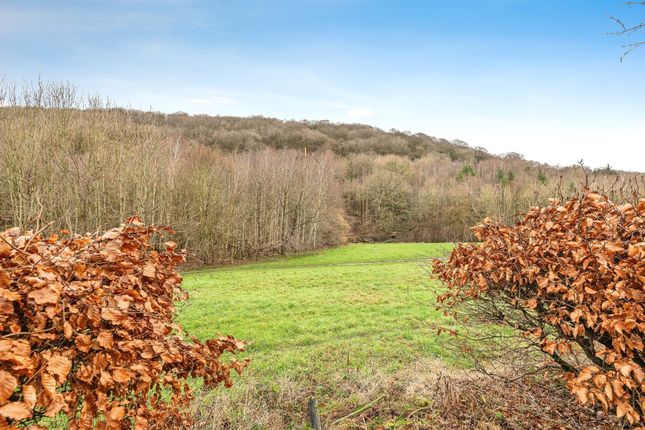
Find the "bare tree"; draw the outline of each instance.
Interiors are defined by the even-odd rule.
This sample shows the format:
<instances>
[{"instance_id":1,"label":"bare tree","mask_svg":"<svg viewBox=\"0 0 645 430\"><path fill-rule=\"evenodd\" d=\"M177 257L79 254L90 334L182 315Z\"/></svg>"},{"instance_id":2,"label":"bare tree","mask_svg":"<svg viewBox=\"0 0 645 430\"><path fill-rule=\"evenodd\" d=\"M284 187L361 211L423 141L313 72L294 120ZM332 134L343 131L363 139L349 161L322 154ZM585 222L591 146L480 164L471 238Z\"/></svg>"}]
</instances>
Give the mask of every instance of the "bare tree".
<instances>
[{"instance_id":1,"label":"bare tree","mask_svg":"<svg viewBox=\"0 0 645 430\"><path fill-rule=\"evenodd\" d=\"M622 19L612 16L611 18L620 28L620 30L609 34L623 36L630 36L643 34L645 31L645 20L641 20L639 23L633 24L626 24ZM632 41L622 46L626 50L621 57L620 59L621 63L625 57L634 50L645 44L645 40L638 40L636 41ZM645 6L645 0L641 0L637 1L629 1L625 4L630 7L635 6Z\"/></svg>"},{"instance_id":2,"label":"bare tree","mask_svg":"<svg viewBox=\"0 0 645 430\"><path fill-rule=\"evenodd\" d=\"M303 123L273 119L171 115L122 109L97 96L84 97L69 83L40 81L20 88L0 75L0 229L29 225L31 218L42 211L42 218L53 222L51 232L63 228L80 233L117 225L130 215L140 215L146 222L172 225L177 231L175 241L205 263L240 260L336 245L346 240L455 241L473 240L468 227L486 216L512 224L517 214L535 205L545 205L549 196L574 196L583 178L580 169L541 165L516 157L480 157L474 150L423 136L390 135L372 127L321 122ZM607 189L612 200L623 201L621 190L633 187L645 190L645 175L605 168L594 171L592 179Z\"/></svg>"}]
</instances>

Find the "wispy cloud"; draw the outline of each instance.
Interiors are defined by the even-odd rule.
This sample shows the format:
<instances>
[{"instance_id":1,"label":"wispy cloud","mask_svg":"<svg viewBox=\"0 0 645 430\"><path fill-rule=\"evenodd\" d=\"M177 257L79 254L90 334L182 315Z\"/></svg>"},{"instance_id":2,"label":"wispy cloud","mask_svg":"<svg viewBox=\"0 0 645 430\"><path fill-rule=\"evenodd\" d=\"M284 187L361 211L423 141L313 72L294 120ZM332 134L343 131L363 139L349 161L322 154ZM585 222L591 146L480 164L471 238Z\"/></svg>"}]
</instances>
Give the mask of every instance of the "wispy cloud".
<instances>
[{"instance_id":1,"label":"wispy cloud","mask_svg":"<svg viewBox=\"0 0 645 430\"><path fill-rule=\"evenodd\" d=\"M198 104L209 104L213 101L209 99L199 98L191 98L187 100L191 103Z\"/></svg>"},{"instance_id":2,"label":"wispy cloud","mask_svg":"<svg viewBox=\"0 0 645 430\"><path fill-rule=\"evenodd\" d=\"M172 1L154 2L155 7L150 6L154 3L147 1L89 1L80 5L73 2L63 1L59 3L38 1L32 2L24 2L8 0L6 4L0 5L0 34L19 36L27 34L69 34L115 32L157 31L168 28L202 28L207 24L201 16L192 12L191 8L175 8Z\"/></svg>"},{"instance_id":3,"label":"wispy cloud","mask_svg":"<svg viewBox=\"0 0 645 430\"><path fill-rule=\"evenodd\" d=\"M234 104L238 101L230 97L224 96L216 96L211 98L213 99L212 100L218 103L223 104Z\"/></svg>"},{"instance_id":4,"label":"wispy cloud","mask_svg":"<svg viewBox=\"0 0 645 430\"><path fill-rule=\"evenodd\" d=\"M372 109L366 108L354 108L356 109L351 109L346 112L346 116L349 118L363 118L368 117L374 115L374 111Z\"/></svg>"},{"instance_id":5,"label":"wispy cloud","mask_svg":"<svg viewBox=\"0 0 645 430\"><path fill-rule=\"evenodd\" d=\"M108 77L102 77L97 80L98 83L108 86L129 86L137 84L135 82L131 80L123 79Z\"/></svg>"},{"instance_id":6,"label":"wispy cloud","mask_svg":"<svg viewBox=\"0 0 645 430\"><path fill-rule=\"evenodd\" d=\"M202 104L202 105L214 103L221 104L236 104L237 100L227 96L212 96L214 97L202 98L189 98L188 101L195 104Z\"/></svg>"}]
</instances>

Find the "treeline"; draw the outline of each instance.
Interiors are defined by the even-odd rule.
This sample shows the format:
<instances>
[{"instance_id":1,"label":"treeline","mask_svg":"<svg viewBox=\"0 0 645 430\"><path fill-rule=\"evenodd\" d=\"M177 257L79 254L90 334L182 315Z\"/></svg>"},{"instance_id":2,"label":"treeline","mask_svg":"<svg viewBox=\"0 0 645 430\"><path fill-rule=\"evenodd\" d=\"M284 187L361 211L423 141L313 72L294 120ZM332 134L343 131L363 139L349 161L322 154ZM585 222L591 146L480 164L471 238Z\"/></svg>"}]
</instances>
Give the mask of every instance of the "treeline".
<instances>
[{"instance_id":1,"label":"treeline","mask_svg":"<svg viewBox=\"0 0 645 430\"><path fill-rule=\"evenodd\" d=\"M54 221L54 227L84 233L116 225L135 213L150 223L172 225L177 231L176 241L207 263L295 251L340 243L343 235L340 191L335 180L337 164L333 156L327 153L305 154L295 150L249 152L238 154L224 154L204 146L183 144L178 136L166 136L158 126L133 122L126 112L107 110L49 110L38 108L4 108L0 128L0 226L28 226L38 213L46 221Z\"/></svg>"},{"instance_id":2,"label":"treeline","mask_svg":"<svg viewBox=\"0 0 645 430\"><path fill-rule=\"evenodd\" d=\"M177 231L176 241L193 252L198 260L208 264L332 246L349 240L448 241L470 239L469 226L486 216L512 221L516 215L556 194L565 197L576 192L585 177L580 169L561 169L526 161L516 154L497 157L475 149L434 138L380 130L367 126L309 122L287 122L263 118L193 117L183 114L168 115L112 108L97 98L82 98L67 84L38 84L20 91L5 83L0 89L0 227L27 226L37 217L53 222L51 229L65 228L82 233L108 228L137 213L148 223L172 225ZM608 170L594 172L594 181L619 194L622 187L643 185L643 176Z\"/></svg>"},{"instance_id":3,"label":"treeline","mask_svg":"<svg viewBox=\"0 0 645 430\"><path fill-rule=\"evenodd\" d=\"M145 123L152 121L165 126L180 134L190 142L202 144L228 152L255 151L268 148L279 149L293 149L313 151L331 151L341 157L353 154L366 153L381 155L398 155L413 159L417 159L429 154L442 154L454 161L459 160L463 161L473 159L477 161L492 157L484 148L470 148L464 141L451 141L426 135L422 133L413 134L405 131L391 130L387 132L371 126L360 124L342 124L325 121L285 121L257 116L249 118L200 115L191 116L185 113L165 114L146 112L137 112L138 120Z\"/></svg>"}]
</instances>

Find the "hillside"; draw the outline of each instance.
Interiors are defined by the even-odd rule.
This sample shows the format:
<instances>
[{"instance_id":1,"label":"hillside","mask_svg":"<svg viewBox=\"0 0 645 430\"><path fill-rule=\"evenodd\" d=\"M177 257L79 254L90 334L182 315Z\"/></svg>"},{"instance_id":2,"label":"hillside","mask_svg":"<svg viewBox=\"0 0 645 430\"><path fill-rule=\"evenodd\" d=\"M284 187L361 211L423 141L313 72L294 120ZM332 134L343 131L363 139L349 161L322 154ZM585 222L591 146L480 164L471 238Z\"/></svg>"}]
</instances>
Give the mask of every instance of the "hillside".
<instances>
[{"instance_id":1,"label":"hillside","mask_svg":"<svg viewBox=\"0 0 645 430\"><path fill-rule=\"evenodd\" d=\"M592 187L603 188L616 200L631 198L630 189L645 189L643 175L604 169L586 173L575 167L559 168L525 160L519 154L491 155L483 149L420 134L381 130L361 124L336 124L325 121L287 121L258 117L247 118L196 116L136 111L110 107L97 98L84 99L66 84L44 84L18 93L11 87L0 88L0 170L0 227L33 225L36 220L52 222L50 230L65 228L79 233L117 224L136 213L149 223L171 224L178 232L174 240L194 253L196 264L228 262L332 246L351 241L455 241L471 239L469 227L487 216L509 222L533 205L545 203L549 197L566 197L577 193L587 180Z\"/></svg>"},{"instance_id":2,"label":"hillside","mask_svg":"<svg viewBox=\"0 0 645 430\"><path fill-rule=\"evenodd\" d=\"M183 113L167 114L143 114L147 121L151 118L155 122L172 128L191 141L227 151L240 151L257 150L265 148L282 149L295 149L313 151L322 151L329 150L340 156L363 153L382 155L397 155L415 159L432 154L444 155L453 161L482 160L492 157L484 148L471 148L463 142L428 136L422 133L413 134L395 130L387 132L372 126L361 124L334 123L327 121L286 121L258 116L246 118L240 117L197 115L193 116Z\"/></svg>"}]
</instances>

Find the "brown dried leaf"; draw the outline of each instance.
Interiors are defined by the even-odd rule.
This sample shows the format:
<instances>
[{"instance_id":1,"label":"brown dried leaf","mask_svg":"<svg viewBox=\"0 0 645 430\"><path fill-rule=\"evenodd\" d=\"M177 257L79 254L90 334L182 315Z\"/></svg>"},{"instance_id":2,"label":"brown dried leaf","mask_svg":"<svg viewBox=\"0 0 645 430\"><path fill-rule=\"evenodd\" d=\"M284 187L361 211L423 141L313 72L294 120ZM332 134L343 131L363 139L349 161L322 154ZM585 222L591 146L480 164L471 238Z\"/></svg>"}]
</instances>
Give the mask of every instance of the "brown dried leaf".
<instances>
[{"instance_id":1,"label":"brown dried leaf","mask_svg":"<svg viewBox=\"0 0 645 430\"><path fill-rule=\"evenodd\" d=\"M10 419L20 420L32 417L31 411L27 408L25 404L21 402L12 402L0 407L0 416Z\"/></svg>"},{"instance_id":2,"label":"brown dried leaf","mask_svg":"<svg viewBox=\"0 0 645 430\"><path fill-rule=\"evenodd\" d=\"M28 295L28 297L34 299L37 304L55 304L59 301L60 295L52 286L48 286L43 288L31 291Z\"/></svg>"},{"instance_id":3,"label":"brown dried leaf","mask_svg":"<svg viewBox=\"0 0 645 430\"><path fill-rule=\"evenodd\" d=\"M27 384L22 386L23 401L28 408L31 409L36 405L37 401L37 393L35 387L32 385Z\"/></svg>"},{"instance_id":4,"label":"brown dried leaf","mask_svg":"<svg viewBox=\"0 0 645 430\"><path fill-rule=\"evenodd\" d=\"M64 382L71 369L72 364L70 360L66 357L59 354L56 354L48 361L47 366L47 370L51 375L55 376L57 381L60 383Z\"/></svg>"},{"instance_id":5,"label":"brown dried leaf","mask_svg":"<svg viewBox=\"0 0 645 430\"><path fill-rule=\"evenodd\" d=\"M0 369L0 404L5 403L9 398L18 385L17 379L8 372Z\"/></svg>"}]
</instances>

